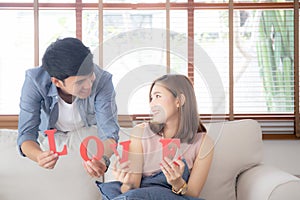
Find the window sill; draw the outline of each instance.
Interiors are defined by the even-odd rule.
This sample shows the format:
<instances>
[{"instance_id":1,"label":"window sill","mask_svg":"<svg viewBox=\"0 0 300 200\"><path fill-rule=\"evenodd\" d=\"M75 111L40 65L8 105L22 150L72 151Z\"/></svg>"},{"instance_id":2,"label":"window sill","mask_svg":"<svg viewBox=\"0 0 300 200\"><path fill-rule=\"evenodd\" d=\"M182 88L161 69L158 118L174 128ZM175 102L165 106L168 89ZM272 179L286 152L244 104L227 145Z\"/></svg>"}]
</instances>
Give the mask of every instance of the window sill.
<instances>
[{"instance_id":1,"label":"window sill","mask_svg":"<svg viewBox=\"0 0 300 200\"><path fill-rule=\"evenodd\" d=\"M0 115L0 129L17 129L18 127L18 115ZM262 140L299 140L300 138L296 137L296 135L294 134L273 134L269 132L268 134L263 134L262 138L264 139ZM123 115L119 115L119 123L121 127L132 127L134 123L132 121L139 120L137 121L144 120L146 119L138 119L134 116Z\"/></svg>"}]
</instances>

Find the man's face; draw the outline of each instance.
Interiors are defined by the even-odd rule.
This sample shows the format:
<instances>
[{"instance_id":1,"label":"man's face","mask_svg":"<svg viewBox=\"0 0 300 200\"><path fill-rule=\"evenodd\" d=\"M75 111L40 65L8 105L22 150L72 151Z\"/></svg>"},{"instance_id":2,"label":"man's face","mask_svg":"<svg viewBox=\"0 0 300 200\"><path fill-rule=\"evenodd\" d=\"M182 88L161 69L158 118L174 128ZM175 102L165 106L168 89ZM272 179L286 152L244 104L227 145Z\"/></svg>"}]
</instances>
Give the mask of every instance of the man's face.
<instances>
[{"instance_id":1,"label":"man's face","mask_svg":"<svg viewBox=\"0 0 300 200\"><path fill-rule=\"evenodd\" d=\"M60 88L64 93L72 95L77 97L83 99L87 98L91 93L93 83L95 79L95 74L93 71L91 74L83 76L71 76L65 79L64 80L63 82L59 80L59 83L55 85Z\"/></svg>"}]
</instances>

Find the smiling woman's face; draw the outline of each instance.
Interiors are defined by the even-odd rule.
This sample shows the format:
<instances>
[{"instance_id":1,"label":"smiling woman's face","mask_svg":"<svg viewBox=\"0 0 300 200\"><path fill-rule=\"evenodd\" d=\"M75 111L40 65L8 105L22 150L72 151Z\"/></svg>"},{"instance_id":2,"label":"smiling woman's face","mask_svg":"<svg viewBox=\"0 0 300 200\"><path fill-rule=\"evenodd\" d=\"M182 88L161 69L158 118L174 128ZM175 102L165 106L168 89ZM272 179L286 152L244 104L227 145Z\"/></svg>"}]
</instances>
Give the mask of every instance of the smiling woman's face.
<instances>
[{"instance_id":1,"label":"smiling woman's face","mask_svg":"<svg viewBox=\"0 0 300 200\"><path fill-rule=\"evenodd\" d=\"M151 94L150 105L151 111L153 115L153 121L159 123L166 123L170 120L174 119L178 119L178 115L179 113L178 111L179 103L178 99L174 97L172 93L167 89L161 85L155 84L152 89Z\"/></svg>"}]
</instances>

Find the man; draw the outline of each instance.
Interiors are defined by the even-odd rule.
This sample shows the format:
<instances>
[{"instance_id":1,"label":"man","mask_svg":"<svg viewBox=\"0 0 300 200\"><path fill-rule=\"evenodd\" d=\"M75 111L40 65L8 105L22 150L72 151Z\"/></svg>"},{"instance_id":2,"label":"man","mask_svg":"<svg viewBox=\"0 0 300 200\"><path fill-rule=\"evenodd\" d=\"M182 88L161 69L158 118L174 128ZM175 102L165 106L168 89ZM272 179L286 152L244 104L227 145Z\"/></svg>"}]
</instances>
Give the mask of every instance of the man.
<instances>
[{"instance_id":1,"label":"man","mask_svg":"<svg viewBox=\"0 0 300 200\"><path fill-rule=\"evenodd\" d=\"M118 141L118 136L119 128L117 120L117 109L115 101L115 94L112 82L112 75L96 66L93 62L93 57L89 49L79 40L75 38L67 38L63 39L59 39L48 47L42 59L42 66L27 70L20 100L20 109L18 129L19 131L18 144L21 154L38 163L42 168L53 169L58 160L58 154L50 151L42 151L37 140L39 132L44 132L44 130L55 129L62 132L69 132L84 127L88 127L92 125L97 125L98 134L104 145L104 154L101 160L93 159L84 163L84 167L88 173L93 177L99 177L105 173L109 165L109 157L113 154L109 145Z\"/></svg>"}]
</instances>

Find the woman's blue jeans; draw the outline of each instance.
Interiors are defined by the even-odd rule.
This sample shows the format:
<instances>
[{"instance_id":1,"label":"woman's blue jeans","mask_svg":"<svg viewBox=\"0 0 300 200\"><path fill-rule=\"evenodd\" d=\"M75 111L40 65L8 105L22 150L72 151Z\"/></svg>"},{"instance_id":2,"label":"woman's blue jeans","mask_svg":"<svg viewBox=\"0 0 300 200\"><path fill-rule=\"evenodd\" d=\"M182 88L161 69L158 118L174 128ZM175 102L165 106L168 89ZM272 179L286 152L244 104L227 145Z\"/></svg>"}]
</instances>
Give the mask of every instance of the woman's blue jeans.
<instances>
[{"instance_id":1,"label":"woman's blue jeans","mask_svg":"<svg viewBox=\"0 0 300 200\"><path fill-rule=\"evenodd\" d=\"M122 183L118 181L103 183L97 181L96 183L102 195L102 200L161 200L198 200L202 199L186 196L178 195L172 192L172 188L170 184L168 184L163 172L160 172L150 177L143 177L141 183L140 188L130 190L127 192L122 194L120 190ZM185 165L185 169L183 175L183 180L188 181L189 176L190 172L184 159Z\"/></svg>"}]
</instances>

